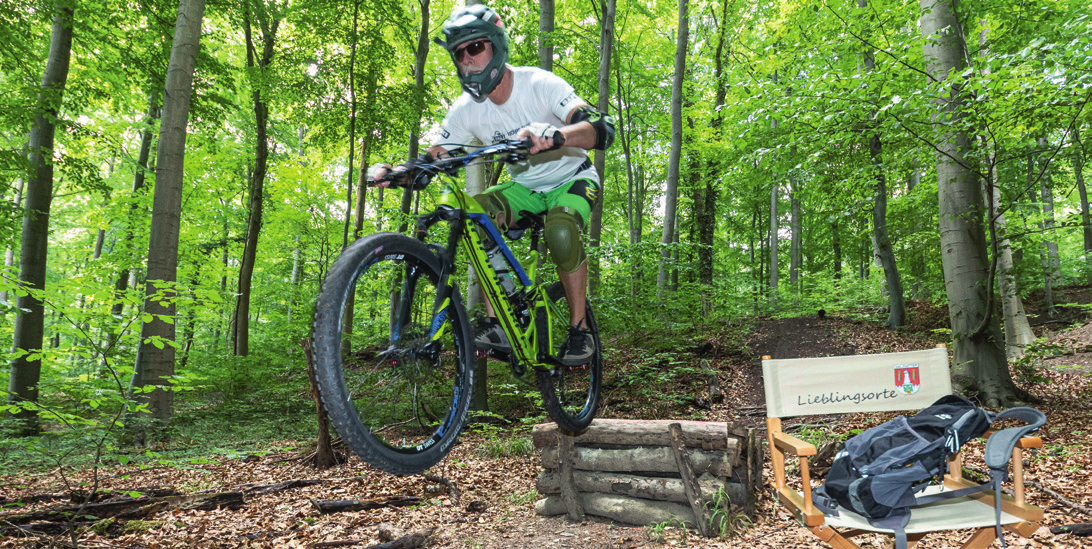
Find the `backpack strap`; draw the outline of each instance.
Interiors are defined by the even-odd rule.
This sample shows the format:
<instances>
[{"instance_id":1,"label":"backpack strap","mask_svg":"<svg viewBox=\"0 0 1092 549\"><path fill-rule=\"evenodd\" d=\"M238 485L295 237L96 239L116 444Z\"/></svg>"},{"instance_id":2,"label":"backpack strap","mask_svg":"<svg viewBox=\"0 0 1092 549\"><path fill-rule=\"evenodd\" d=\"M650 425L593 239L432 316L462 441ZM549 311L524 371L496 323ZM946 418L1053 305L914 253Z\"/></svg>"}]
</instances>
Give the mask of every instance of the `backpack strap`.
<instances>
[{"instance_id":1,"label":"backpack strap","mask_svg":"<svg viewBox=\"0 0 1092 549\"><path fill-rule=\"evenodd\" d=\"M828 495L826 489L826 484L812 489L811 493L813 505L825 515L835 517L839 516L838 505L837 501Z\"/></svg>"},{"instance_id":2,"label":"backpack strap","mask_svg":"<svg viewBox=\"0 0 1092 549\"><path fill-rule=\"evenodd\" d=\"M985 463L992 470L1005 470L1007 478L1007 466L1011 458L1013 450L1019 439L1030 433L1039 429L1047 421L1044 413L1036 409L1028 407L1016 407L1001 411L993 420L1012 418L1022 420L1028 425L1004 429L994 433L988 439L985 450Z\"/></svg>"},{"instance_id":3,"label":"backpack strap","mask_svg":"<svg viewBox=\"0 0 1092 549\"><path fill-rule=\"evenodd\" d=\"M1026 425L1018 427L1009 428L993 433L987 441L985 449L985 461L990 470L990 484L985 486L991 486L995 492L995 508L997 537L1001 540L1002 548L1006 547L1001 526L1001 485L1008 477L1008 465L1017 442L1026 435L1039 429L1047 421L1044 413L1036 409L1028 407L1014 407L998 413L992 420L1012 418L1024 421Z\"/></svg>"},{"instance_id":4,"label":"backpack strap","mask_svg":"<svg viewBox=\"0 0 1092 549\"><path fill-rule=\"evenodd\" d=\"M876 519L869 519L869 523L875 527L886 528L893 530L895 539L895 549L908 549L908 540L905 528L908 524L910 520L910 508L895 508L887 517Z\"/></svg>"},{"instance_id":5,"label":"backpack strap","mask_svg":"<svg viewBox=\"0 0 1092 549\"><path fill-rule=\"evenodd\" d=\"M960 440L959 431L967 422L981 413L985 413L988 420L992 423L993 419L990 412L974 407L966 412L955 422L946 428L945 433L945 441L944 445L949 455L954 454L959 451L961 447L966 441Z\"/></svg>"}]
</instances>

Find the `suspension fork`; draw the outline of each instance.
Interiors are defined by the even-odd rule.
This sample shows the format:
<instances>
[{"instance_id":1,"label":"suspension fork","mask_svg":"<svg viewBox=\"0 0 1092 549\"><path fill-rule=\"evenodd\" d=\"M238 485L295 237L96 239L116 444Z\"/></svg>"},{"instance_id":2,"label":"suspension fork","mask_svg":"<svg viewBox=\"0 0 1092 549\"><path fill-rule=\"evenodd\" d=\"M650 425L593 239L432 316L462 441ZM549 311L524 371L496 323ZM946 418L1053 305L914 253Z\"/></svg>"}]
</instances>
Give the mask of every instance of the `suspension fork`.
<instances>
[{"instance_id":1,"label":"suspension fork","mask_svg":"<svg viewBox=\"0 0 1092 549\"><path fill-rule=\"evenodd\" d=\"M430 227L440 221L448 221L450 228L446 246L442 248L438 246L430 246L431 250L439 256L441 268L436 286L429 334L430 342L427 347L433 347L444 333L444 328L450 324L450 313L449 308L454 288L451 282L459 240L462 236L465 229L465 216L461 210L446 208L441 208L429 214L419 217L417 221L417 239L424 242Z\"/></svg>"}]
</instances>

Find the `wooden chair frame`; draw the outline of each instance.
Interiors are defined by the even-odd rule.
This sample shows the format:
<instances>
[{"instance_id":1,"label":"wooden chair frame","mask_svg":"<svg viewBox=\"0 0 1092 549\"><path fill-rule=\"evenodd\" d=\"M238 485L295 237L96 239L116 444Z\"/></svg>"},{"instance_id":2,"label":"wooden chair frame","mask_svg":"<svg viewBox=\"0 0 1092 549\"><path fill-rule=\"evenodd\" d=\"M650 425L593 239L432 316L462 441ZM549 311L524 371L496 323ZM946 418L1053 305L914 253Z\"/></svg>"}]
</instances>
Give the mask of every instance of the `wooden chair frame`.
<instances>
[{"instance_id":1,"label":"wooden chair frame","mask_svg":"<svg viewBox=\"0 0 1092 549\"><path fill-rule=\"evenodd\" d=\"M837 549L861 549L851 538L876 531L853 529L838 530L826 523L826 516L813 505L808 457L816 455L816 447L782 431L782 417L767 417L767 434L774 475L774 488L781 502L801 524L808 528L822 541ZM1022 522L1002 526L1007 530L1026 538L1036 531L1044 517L1044 510L1026 502L1023 473L1023 453L1025 449L1043 447L1039 437L1024 437L1017 442L1011 461L1011 475L1014 485L1014 496L1002 495L1002 511L1019 518ZM944 478L945 487L953 490L977 485L963 477L962 470L963 459L961 451L949 459L949 471ZM987 547L997 538L995 526L975 528L974 534L960 547L966 549L979 549ZM786 456L798 458L803 489L802 494L787 485ZM960 501L960 505L989 505L992 509L995 500L993 492L989 490L965 497L966 501ZM930 532L908 534L908 547L913 547Z\"/></svg>"}]
</instances>

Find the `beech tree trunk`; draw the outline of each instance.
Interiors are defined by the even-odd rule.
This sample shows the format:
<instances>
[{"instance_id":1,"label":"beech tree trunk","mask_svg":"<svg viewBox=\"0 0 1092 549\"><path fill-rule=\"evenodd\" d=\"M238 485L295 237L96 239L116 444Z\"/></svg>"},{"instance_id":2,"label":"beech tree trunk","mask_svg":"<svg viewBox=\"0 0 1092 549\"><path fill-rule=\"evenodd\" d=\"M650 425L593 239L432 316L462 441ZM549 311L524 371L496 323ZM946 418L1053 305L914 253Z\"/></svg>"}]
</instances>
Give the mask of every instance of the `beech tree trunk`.
<instances>
[{"instance_id":1,"label":"beech tree trunk","mask_svg":"<svg viewBox=\"0 0 1092 549\"><path fill-rule=\"evenodd\" d=\"M554 30L555 12L555 0L539 0L539 6L540 10L538 51L540 63L540 68L548 71L552 71L553 63L553 54L554 50L552 34Z\"/></svg>"},{"instance_id":2,"label":"beech tree trunk","mask_svg":"<svg viewBox=\"0 0 1092 549\"><path fill-rule=\"evenodd\" d=\"M842 279L842 266L843 260L839 232L839 224L836 219L831 222L833 257L834 264L833 265L834 279L837 281Z\"/></svg>"},{"instance_id":3,"label":"beech tree trunk","mask_svg":"<svg viewBox=\"0 0 1092 549\"><path fill-rule=\"evenodd\" d=\"M606 0L601 3L603 13L600 22L600 62L597 75L598 100L597 107L599 111L609 114L610 108L610 78L615 26L616 0ZM607 180L605 166L606 151L596 150L594 158L594 164L600 179L601 190L591 213L591 219L589 223L589 245L593 248L599 248L602 231L602 210L605 197ZM597 258L591 258L589 262L589 293L596 294L599 283L599 263Z\"/></svg>"},{"instance_id":4,"label":"beech tree trunk","mask_svg":"<svg viewBox=\"0 0 1092 549\"><path fill-rule=\"evenodd\" d=\"M935 99L942 110L933 119L937 157L940 237L943 269L948 299L954 351L953 383L961 389L973 389L981 393L987 406L994 407L1006 406L1018 400L1019 393L1011 378L1003 349L998 319L987 306L988 259L983 221L984 204L980 184L965 158L971 150L971 140L965 131L958 129L964 116L964 93L958 81L954 81ZM950 74L959 75L965 68L965 39L962 33L952 30L961 28L949 0L920 0L922 33L926 39L924 49L928 75L933 81L944 83Z\"/></svg>"},{"instance_id":5,"label":"beech tree trunk","mask_svg":"<svg viewBox=\"0 0 1092 549\"><path fill-rule=\"evenodd\" d=\"M702 174L705 182L702 197L704 203L701 208L702 215L698 219L698 272L703 294L703 314L707 312L708 304L714 273L714 241L717 222L716 212L717 190L714 186L714 182L723 171L721 160L717 157L707 164L711 173ZM728 13L729 1L723 0L717 44L715 52L714 78L716 83L714 110L711 126L720 136L724 136L722 111L726 101L728 84L724 75L728 26Z\"/></svg>"},{"instance_id":6,"label":"beech tree trunk","mask_svg":"<svg viewBox=\"0 0 1092 549\"><path fill-rule=\"evenodd\" d=\"M249 184L247 236L240 265L233 332L233 355L238 356L247 356L249 352L249 321L251 290L258 243L262 226L264 184L267 172L269 151L267 130L269 121L269 111L268 100L263 97L263 89L266 85L261 76L266 73L273 60L276 36L281 20L275 0L267 8L262 0L256 0L252 11L249 3L244 9L244 26L248 67L252 70L256 69L259 79L253 83L252 100L256 124L255 161ZM256 51L251 18L257 21L261 35L261 52Z\"/></svg>"},{"instance_id":7,"label":"beech tree trunk","mask_svg":"<svg viewBox=\"0 0 1092 549\"><path fill-rule=\"evenodd\" d=\"M632 251L630 256L633 263L633 277L631 277L630 294L635 296L643 282L641 254L637 247L641 240L640 227L640 220L642 204L642 186L639 175L639 167L634 164L632 148L632 138L626 125L626 121L630 119L629 100L624 101L625 90L622 79L622 70L620 65L615 72L617 86L615 95L617 103L617 138L622 147L626 167L627 185L627 192L626 211L629 242Z\"/></svg>"},{"instance_id":8,"label":"beech tree trunk","mask_svg":"<svg viewBox=\"0 0 1092 549\"><path fill-rule=\"evenodd\" d=\"M410 126L407 158L411 159L419 157L419 135L421 119L424 109L424 96L426 92L424 78L425 67L429 50L430 42L429 38L430 0L420 0L421 16L421 22L415 55L414 78L414 90L413 101L416 108L411 112L416 112L417 116ZM402 192L401 210L403 214L409 214L411 210L413 193L412 187L407 186ZM408 225L403 221L398 228L398 232L404 232ZM468 1L468 5L482 2Z\"/></svg>"},{"instance_id":9,"label":"beech tree trunk","mask_svg":"<svg viewBox=\"0 0 1092 549\"><path fill-rule=\"evenodd\" d=\"M160 102L161 92L154 84L149 86L149 99L148 106L144 119L144 126L141 132L141 143L133 178L131 193L132 204L129 211L124 238L131 243L134 234L133 227L136 221L136 214L138 209L137 200L145 186L146 174L149 168L149 159L154 133L155 121L160 117ZM120 298L128 290L131 271L130 265L135 261L131 260L126 260L126 267L120 271L115 284L115 294L118 300L113 304L111 314L119 317L124 312L124 301ZM127 253L131 247L127 244L122 247Z\"/></svg>"},{"instance_id":10,"label":"beech tree trunk","mask_svg":"<svg viewBox=\"0 0 1092 549\"><path fill-rule=\"evenodd\" d=\"M1053 297L1053 288L1060 282L1060 263L1058 245L1055 239L1054 230L1054 209L1052 189L1052 176L1050 166L1051 158L1041 153L1050 149L1050 144L1046 137L1038 139L1039 159L1039 176L1043 219L1040 225L1043 235L1043 243L1042 264L1044 276L1044 298L1048 316L1053 317L1057 315L1057 311Z\"/></svg>"},{"instance_id":11,"label":"beech tree trunk","mask_svg":"<svg viewBox=\"0 0 1092 549\"><path fill-rule=\"evenodd\" d=\"M669 155L667 179L665 193L665 207L664 222L661 240L663 248L657 280L658 295L662 295L664 290L668 286L672 244L675 239L674 233L676 222L680 162L682 151L682 135L683 131L682 108L683 82L685 75L689 33L688 20L688 8L689 0L678 0L678 31L671 98L671 147Z\"/></svg>"},{"instance_id":12,"label":"beech tree trunk","mask_svg":"<svg viewBox=\"0 0 1092 549\"><path fill-rule=\"evenodd\" d=\"M923 282L926 276L925 259L925 252L919 249L911 253L911 263L910 272L912 281L911 292L911 298L917 300L927 299L927 296ZM907 187L909 193L913 193L921 179L921 170L917 163L916 159L914 165L908 177ZM919 218L915 217L912 222L912 230L914 234L920 233L922 229L922 224Z\"/></svg>"},{"instance_id":13,"label":"beech tree trunk","mask_svg":"<svg viewBox=\"0 0 1092 549\"><path fill-rule=\"evenodd\" d=\"M1084 164L1083 147L1080 135L1080 122L1073 126L1073 142L1075 146L1072 158L1073 166L1076 182L1080 197L1084 253L1085 261L1085 282L1092 281L1092 220L1090 220L1088 195L1083 172Z\"/></svg>"},{"instance_id":14,"label":"beech tree trunk","mask_svg":"<svg viewBox=\"0 0 1092 549\"><path fill-rule=\"evenodd\" d=\"M984 182L984 195L986 202L987 221L991 232L996 269L995 277L998 283L1000 301L1002 305L1003 325L1006 344L1006 354L1010 362L1023 357L1025 348L1037 339L1031 328L1017 288L1011 244L1007 235L1005 215L1002 211L997 167L996 146L990 143L984 131L979 138L983 149L988 151L987 178ZM982 55L989 57L988 26L983 24L984 29L979 35L979 47ZM987 63L982 70L985 75L990 75L991 71Z\"/></svg>"},{"instance_id":15,"label":"beech tree trunk","mask_svg":"<svg viewBox=\"0 0 1092 549\"><path fill-rule=\"evenodd\" d=\"M777 181L778 174L774 171L771 183L770 216L769 247L770 256L769 261L769 291L770 305L776 309L778 301L778 238L779 229L778 210L778 203L779 185Z\"/></svg>"},{"instance_id":16,"label":"beech tree trunk","mask_svg":"<svg viewBox=\"0 0 1092 549\"><path fill-rule=\"evenodd\" d=\"M872 134L869 138L869 145L875 182L874 193L873 224L873 235L880 262L884 271L889 302L889 315L886 326L897 329L906 324L906 313L903 289L886 223L887 190L882 157L882 144L879 134Z\"/></svg>"},{"instance_id":17,"label":"beech tree trunk","mask_svg":"<svg viewBox=\"0 0 1092 549\"><path fill-rule=\"evenodd\" d=\"M22 225L19 281L22 286L35 292L45 290L49 230L50 208L53 195L53 165L55 125L62 103L69 70L74 21L72 9L62 2L56 5L52 25L49 52L37 101L28 144L28 159L30 171L26 184L26 202ZM42 350L44 335L44 304L37 294L19 296L15 304L21 312L15 316L13 349L26 351L12 358L8 389L8 403L16 405L38 403L38 388L41 372L41 358L31 358ZM13 415L21 424L17 430L23 435L32 436L41 432L36 409L22 408Z\"/></svg>"},{"instance_id":18,"label":"beech tree trunk","mask_svg":"<svg viewBox=\"0 0 1092 549\"><path fill-rule=\"evenodd\" d=\"M13 201L15 209L22 209L23 195L25 185L25 181L24 177L17 177L15 184L15 195ZM4 267L5 271L10 270L14 263L14 249L10 247L6 247ZM0 292L0 302L9 303L9 293L7 289ZM29 133L27 139L28 142L24 144L20 158L25 160L28 154L29 138Z\"/></svg>"},{"instance_id":19,"label":"beech tree trunk","mask_svg":"<svg viewBox=\"0 0 1092 549\"><path fill-rule=\"evenodd\" d=\"M185 146L193 78L206 0L180 0L163 98L162 120L156 160L156 178L150 234L144 308L146 313L154 314L152 321L143 323L133 379L133 386L155 385L158 389L141 395L155 420L166 424L172 417L173 395L168 379L174 375L175 349L168 342L175 341L175 324L162 321L161 316L172 319L176 316L173 302L165 305L153 297L158 293L155 283L173 284L176 280Z\"/></svg>"},{"instance_id":20,"label":"beech tree trunk","mask_svg":"<svg viewBox=\"0 0 1092 549\"><path fill-rule=\"evenodd\" d=\"M790 282L791 290L795 293L799 293L799 276L802 263L802 233L801 206L798 193L799 189L797 177L794 172L790 170L789 175L790 201ZM791 156L795 157L795 146L792 146Z\"/></svg>"},{"instance_id":21,"label":"beech tree trunk","mask_svg":"<svg viewBox=\"0 0 1092 549\"><path fill-rule=\"evenodd\" d=\"M885 168L883 161L883 144L878 132L866 132L874 178L873 225L873 240L878 262L884 271L889 303L889 315L886 326L897 329L905 324L906 316L903 289L886 224L887 193ZM866 72L870 74L875 71L875 58L871 47L866 47L862 53L862 57ZM869 0L858 0L858 8L867 8Z\"/></svg>"}]
</instances>

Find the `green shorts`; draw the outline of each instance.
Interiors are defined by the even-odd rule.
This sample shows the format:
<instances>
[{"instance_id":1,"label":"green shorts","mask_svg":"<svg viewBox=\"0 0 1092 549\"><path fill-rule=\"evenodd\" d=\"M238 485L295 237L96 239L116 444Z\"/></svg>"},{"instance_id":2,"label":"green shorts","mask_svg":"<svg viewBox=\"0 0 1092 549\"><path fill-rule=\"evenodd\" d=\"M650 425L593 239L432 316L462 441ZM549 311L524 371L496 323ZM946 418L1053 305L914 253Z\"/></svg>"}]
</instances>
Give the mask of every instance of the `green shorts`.
<instances>
[{"instance_id":1,"label":"green shorts","mask_svg":"<svg viewBox=\"0 0 1092 549\"><path fill-rule=\"evenodd\" d=\"M591 212L599 196L600 186L593 179L578 178L552 190L544 192L535 192L514 181L509 181L486 190L484 194L501 193L511 211L507 213L517 227L520 217L519 212L525 210L538 215L543 215L554 207L566 207L578 213L585 228L591 216Z\"/></svg>"}]
</instances>

